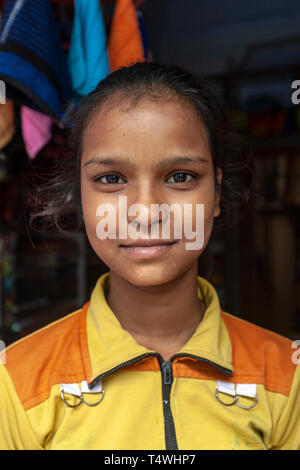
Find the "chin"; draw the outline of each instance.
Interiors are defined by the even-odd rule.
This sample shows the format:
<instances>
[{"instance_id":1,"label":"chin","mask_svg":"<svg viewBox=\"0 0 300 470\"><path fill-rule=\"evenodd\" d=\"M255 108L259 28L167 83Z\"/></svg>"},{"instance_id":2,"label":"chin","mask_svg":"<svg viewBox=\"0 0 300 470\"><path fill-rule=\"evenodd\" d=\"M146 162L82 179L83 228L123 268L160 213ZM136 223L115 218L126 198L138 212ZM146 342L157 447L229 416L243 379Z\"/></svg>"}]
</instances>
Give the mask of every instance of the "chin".
<instances>
[{"instance_id":1,"label":"chin","mask_svg":"<svg viewBox=\"0 0 300 470\"><path fill-rule=\"evenodd\" d=\"M126 279L129 282L134 285L138 287L145 287L158 286L163 285L173 280L174 276L163 273L147 272L143 273L139 272L141 273L130 273Z\"/></svg>"},{"instance_id":2,"label":"chin","mask_svg":"<svg viewBox=\"0 0 300 470\"><path fill-rule=\"evenodd\" d=\"M162 286L171 282L181 275L184 270L180 271L178 269L175 271L165 267L156 267L146 266L142 267L140 266L135 269L130 269L130 271L125 270L121 273L115 270L115 273L131 284L138 287L149 287Z\"/></svg>"}]
</instances>

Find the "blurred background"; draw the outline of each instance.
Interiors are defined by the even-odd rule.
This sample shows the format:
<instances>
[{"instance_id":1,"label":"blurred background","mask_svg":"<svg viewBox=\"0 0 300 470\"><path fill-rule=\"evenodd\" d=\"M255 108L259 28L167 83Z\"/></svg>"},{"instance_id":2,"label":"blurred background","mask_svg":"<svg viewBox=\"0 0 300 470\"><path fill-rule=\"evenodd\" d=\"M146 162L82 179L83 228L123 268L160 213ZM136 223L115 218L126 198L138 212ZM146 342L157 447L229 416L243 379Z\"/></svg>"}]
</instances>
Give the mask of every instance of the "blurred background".
<instances>
[{"instance_id":1,"label":"blurred background","mask_svg":"<svg viewBox=\"0 0 300 470\"><path fill-rule=\"evenodd\" d=\"M296 97L292 102L293 82L300 80L300 3L296 0L278 0L241 2L237 0L139 0L102 0L100 4L108 45L115 30L122 29L134 7L145 59L182 66L211 80L222 93L229 108L234 125L242 137L249 143L253 158L253 169L257 178L261 195L230 230L215 231L205 257L199 263L199 273L211 281L218 291L222 308L228 312L294 339L300 339L300 249L299 242L300 220L300 109ZM56 160L66 157L66 131L61 124L61 116L55 116L29 94L25 99L26 90L11 80L2 57L9 50L5 43L5 22L0 39L0 78L9 85L7 103L0 105L0 247L0 338L8 344L57 319L81 307L87 301L98 277L108 269L94 254L83 230L68 236L53 232L43 235L28 226L27 181L44 167L43 180L50 174ZM57 25L65 55L69 53L72 30L75 21L74 2L70 0L49 0ZM29 109L42 112L52 119L51 132L42 138L43 145L33 149L25 129L25 111ZM16 2L1 2L1 11L10 3L11 9ZM117 8L125 8L122 14L116 23ZM121 43L125 48L130 39L124 35ZM3 20L8 21L4 11Z\"/></svg>"}]
</instances>

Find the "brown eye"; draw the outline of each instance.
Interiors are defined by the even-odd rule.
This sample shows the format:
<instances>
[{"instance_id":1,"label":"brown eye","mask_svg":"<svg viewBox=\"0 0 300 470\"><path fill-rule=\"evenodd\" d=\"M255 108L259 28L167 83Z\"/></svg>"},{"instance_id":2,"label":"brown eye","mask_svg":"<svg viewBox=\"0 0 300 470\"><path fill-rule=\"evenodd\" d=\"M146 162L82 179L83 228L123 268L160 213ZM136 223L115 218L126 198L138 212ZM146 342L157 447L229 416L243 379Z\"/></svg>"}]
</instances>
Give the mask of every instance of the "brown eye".
<instances>
[{"instance_id":1,"label":"brown eye","mask_svg":"<svg viewBox=\"0 0 300 470\"><path fill-rule=\"evenodd\" d=\"M125 182L125 180L123 178L116 174L108 174L106 175L105 175L95 178L95 181L99 181L104 184L120 184ZM124 181L119 181L122 180Z\"/></svg>"},{"instance_id":2,"label":"brown eye","mask_svg":"<svg viewBox=\"0 0 300 470\"><path fill-rule=\"evenodd\" d=\"M194 180L195 176L188 173L180 172L173 174L168 180L168 182L175 183L185 183L190 182L193 178ZM173 178L173 182L169 180ZM189 178L191 179L188 179Z\"/></svg>"}]
</instances>

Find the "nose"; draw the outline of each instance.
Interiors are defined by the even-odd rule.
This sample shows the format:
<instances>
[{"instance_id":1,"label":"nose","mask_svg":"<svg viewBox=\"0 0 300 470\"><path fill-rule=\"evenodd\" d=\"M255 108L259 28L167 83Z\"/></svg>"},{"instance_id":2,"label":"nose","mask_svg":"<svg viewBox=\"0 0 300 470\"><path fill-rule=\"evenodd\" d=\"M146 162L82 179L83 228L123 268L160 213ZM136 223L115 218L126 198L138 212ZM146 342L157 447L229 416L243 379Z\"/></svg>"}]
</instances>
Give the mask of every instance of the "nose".
<instances>
[{"instance_id":1,"label":"nose","mask_svg":"<svg viewBox=\"0 0 300 470\"><path fill-rule=\"evenodd\" d=\"M150 230L157 226L159 227L163 220L163 216L160 210L158 212L158 207L163 201L160 200L158 191L152 186L143 184L136 192L134 196L128 198L128 224L134 226L139 224L139 231L144 234L150 233Z\"/></svg>"}]
</instances>

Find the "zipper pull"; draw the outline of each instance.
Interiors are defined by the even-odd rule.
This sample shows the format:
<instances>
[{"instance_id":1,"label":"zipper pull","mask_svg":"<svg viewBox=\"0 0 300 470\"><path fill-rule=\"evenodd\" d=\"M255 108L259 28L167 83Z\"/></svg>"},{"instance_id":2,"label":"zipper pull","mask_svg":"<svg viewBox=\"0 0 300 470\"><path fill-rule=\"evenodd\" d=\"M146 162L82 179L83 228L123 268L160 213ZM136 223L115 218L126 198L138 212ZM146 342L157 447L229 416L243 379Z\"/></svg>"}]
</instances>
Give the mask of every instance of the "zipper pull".
<instances>
[{"instance_id":1,"label":"zipper pull","mask_svg":"<svg viewBox=\"0 0 300 470\"><path fill-rule=\"evenodd\" d=\"M166 361L162 363L163 377L163 383L166 384L171 384L172 382L172 366L170 361Z\"/></svg>"}]
</instances>

